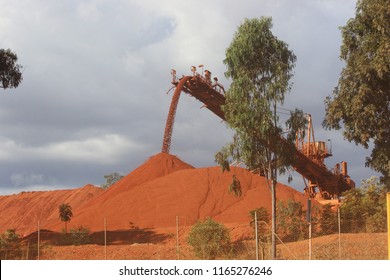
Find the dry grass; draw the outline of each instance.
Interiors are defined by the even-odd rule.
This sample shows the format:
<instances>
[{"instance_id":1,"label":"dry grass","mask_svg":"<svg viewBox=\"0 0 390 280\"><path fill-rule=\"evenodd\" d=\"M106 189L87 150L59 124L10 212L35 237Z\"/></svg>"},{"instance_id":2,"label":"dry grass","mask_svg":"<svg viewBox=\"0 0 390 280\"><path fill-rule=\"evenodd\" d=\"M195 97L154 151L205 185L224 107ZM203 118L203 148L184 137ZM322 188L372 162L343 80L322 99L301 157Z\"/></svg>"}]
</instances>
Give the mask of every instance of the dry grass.
<instances>
[{"instance_id":1,"label":"dry grass","mask_svg":"<svg viewBox=\"0 0 390 280\"><path fill-rule=\"evenodd\" d=\"M387 259L388 255L387 248L387 233L360 233L358 234L341 234L339 247L339 238L338 234L314 238L312 240L312 259L323 260L382 260ZM143 244L121 245L111 245L107 247L107 259L140 259L144 260L179 259L196 259L189 245L181 245L178 253L174 243L169 242L165 244ZM83 259L105 259L105 254L104 245L91 245L73 246L49 246L43 249L41 255L42 259L76 260ZM278 259L293 260L309 260L309 240L302 241L280 244L277 246L278 255ZM227 258L233 259L255 259L255 246L254 241L244 241L237 244L234 253ZM265 247L264 250L260 250L260 258L264 255L264 259L269 259L269 247Z\"/></svg>"},{"instance_id":2,"label":"dry grass","mask_svg":"<svg viewBox=\"0 0 390 280\"><path fill-rule=\"evenodd\" d=\"M387 233L360 233L356 234L350 233L345 234L341 234L340 239L338 234L314 238L312 240L312 259L323 260L383 260L388 258L387 245ZM304 260L309 259L309 241L307 240L302 241L278 245L279 257L282 259L293 259Z\"/></svg>"}]
</instances>

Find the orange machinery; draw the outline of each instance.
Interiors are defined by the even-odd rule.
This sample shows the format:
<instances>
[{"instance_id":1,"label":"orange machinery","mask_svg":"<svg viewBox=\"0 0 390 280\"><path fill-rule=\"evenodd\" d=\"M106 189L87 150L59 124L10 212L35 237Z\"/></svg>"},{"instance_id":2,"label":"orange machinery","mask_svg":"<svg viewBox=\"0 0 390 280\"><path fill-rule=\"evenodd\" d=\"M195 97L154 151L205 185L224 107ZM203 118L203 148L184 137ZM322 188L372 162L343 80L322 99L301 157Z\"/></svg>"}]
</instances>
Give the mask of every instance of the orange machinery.
<instances>
[{"instance_id":1,"label":"orange machinery","mask_svg":"<svg viewBox=\"0 0 390 280\"><path fill-rule=\"evenodd\" d=\"M297 138L296 147L291 147L296 159L292 167L307 180L305 191L310 197L315 197L319 200L325 199L326 200L339 198L342 192L355 187L355 185L348 175L346 162L342 162L340 167L339 163L330 171L324 163L324 159L332 155L332 151L327 147L326 142L322 141L316 142L314 138L314 132L310 115L308 115L308 131L306 140ZM225 117L221 107L225 102L224 87L219 83L217 77L211 82L211 72L206 70L204 75L197 73L194 65L191 69L192 75L177 79L175 70L171 70L172 78L172 83L175 88L170 107L166 124L162 148L162 152L169 153L175 116L177 107L181 92L183 91L199 100L207 108L224 121ZM282 142L290 146L285 139L281 136Z\"/></svg>"}]
</instances>

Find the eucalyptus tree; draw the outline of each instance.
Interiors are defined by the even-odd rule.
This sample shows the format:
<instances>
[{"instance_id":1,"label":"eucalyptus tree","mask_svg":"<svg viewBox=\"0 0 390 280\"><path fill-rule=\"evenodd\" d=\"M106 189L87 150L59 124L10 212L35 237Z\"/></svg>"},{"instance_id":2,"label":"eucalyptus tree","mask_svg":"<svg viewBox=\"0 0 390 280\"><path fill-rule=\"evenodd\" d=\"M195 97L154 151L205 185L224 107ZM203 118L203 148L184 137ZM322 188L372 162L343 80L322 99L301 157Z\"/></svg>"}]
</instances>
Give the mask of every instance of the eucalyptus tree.
<instances>
[{"instance_id":1,"label":"eucalyptus tree","mask_svg":"<svg viewBox=\"0 0 390 280\"><path fill-rule=\"evenodd\" d=\"M106 181L101 187L105 190L107 189L114 184L119 181L123 178L123 177L124 176L116 172L106 175L104 175L104 177L106 180Z\"/></svg>"},{"instance_id":2,"label":"eucalyptus tree","mask_svg":"<svg viewBox=\"0 0 390 280\"><path fill-rule=\"evenodd\" d=\"M285 42L278 39L272 32L272 17L262 17L258 19L245 19L236 32L230 45L226 50L226 56L224 63L227 68L225 76L233 81L226 95L226 102L223 108L227 124L234 132L232 141L215 154L216 162L225 170L229 170L229 164L235 161L244 163L247 168L264 176L271 192L272 202L272 257L276 259L276 187L278 172L285 172L294 159L289 149L294 147L293 141L298 130L303 128L306 124L306 120L302 111L297 109L291 113L290 119L286 123L288 131L285 137L280 136L284 133L277 108L284 103L285 94L291 90L290 80L293 76L293 69L297 58ZM241 193L238 179L234 177L230 190L237 194Z\"/></svg>"},{"instance_id":3,"label":"eucalyptus tree","mask_svg":"<svg viewBox=\"0 0 390 280\"><path fill-rule=\"evenodd\" d=\"M346 139L367 148L372 144L373 148L370 156L366 158L366 165L383 174L384 181L390 186L390 56L390 4L388 0L359 0L357 3L355 17L350 19L345 26L341 27L342 41L340 58L346 63L339 78L338 84L333 92L333 96L328 96L325 101L326 114L322 125L329 129L343 129L343 134Z\"/></svg>"},{"instance_id":4,"label":"eucalyptus tree","mask_svg":"<svg viewBox=\"0 0 390 280\"><path fill-rule=\"evenodd\" d=\"M9 49L5 50L6 49L0 49L0 88L6 89L9 88L14 88L18 87L22 80L22 66L17 63L18 56Z\"/></svg>"}]
</instances>

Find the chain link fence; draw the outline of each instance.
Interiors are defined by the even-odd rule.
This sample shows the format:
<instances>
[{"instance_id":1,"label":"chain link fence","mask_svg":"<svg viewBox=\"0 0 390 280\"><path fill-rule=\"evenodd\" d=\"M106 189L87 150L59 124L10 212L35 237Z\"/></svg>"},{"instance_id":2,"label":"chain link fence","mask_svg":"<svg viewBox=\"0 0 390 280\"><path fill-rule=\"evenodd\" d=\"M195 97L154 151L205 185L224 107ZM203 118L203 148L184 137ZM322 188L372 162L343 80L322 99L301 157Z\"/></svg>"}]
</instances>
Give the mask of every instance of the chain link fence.
<instances>
[{"instance_id":1,"label":"chain link fence","mask_svg":"<svg viewBox=\"0 0 390 280\"><path fill-rule=\"evenodd\" d=\"M306 231L301 234L305 238L300 238L296 241L290 242L284 241L283 236L278 236L277 241L277 259L290 260L383 260L388 258L388 242L387 233L383 232L356 232L355 228L349 223L354 223L359 221L343 221L345 222L341 227L335 226L332 231L325 234L313 229L319 229L321 225L317 223L306 224ZM270 236L259 242L260 251L259 255L259 259L270 259L271 253L271 249ZM246 243L252 252L255 252L255 245ZM270 229L266 235L268 236L272 235ZM252 259L256 259L256 255L252 255ZM313 232L310 238L310 231Z\"/></svg>"},{"instance_id":2,"label":"chain link fence","mask_svg":"<svg viewBox=\"0 0 390 280\"><path fill-rule=\"evenodd\" d=\"M17 232L8 236L3 234L1 240L0 259L52 259L69 260L90 259L94 260L127 259L155 260L168 259L180 259L185 260L196 259L191 246L186 242L193 223L189 217L178 216L171 219L171 226L159 229L147 228L140 228L130 222L124 230L113 230L109 228L118 228L118 225L110 225L109 220L102 221L102 230L91 232L85 227L70 228L69 233L49 231L42 229L23 238L17 237ZM277 259L290 260L374 260L388 259L387 232L371 232L366 228L357 230L362 221L356 220L337 220L328 224L326 231L319 222L302 224L296 234L296 240L292 240L291 235L287 236L285 231L280 230L276 233L277 247ZM243 224L225 225L229 230L233 246L232 252L225 256L221 256L222 259L271 259L271 231L268 223L258 221L258 227L257 244L254 223Z\"/></svg>"}]
</instances>

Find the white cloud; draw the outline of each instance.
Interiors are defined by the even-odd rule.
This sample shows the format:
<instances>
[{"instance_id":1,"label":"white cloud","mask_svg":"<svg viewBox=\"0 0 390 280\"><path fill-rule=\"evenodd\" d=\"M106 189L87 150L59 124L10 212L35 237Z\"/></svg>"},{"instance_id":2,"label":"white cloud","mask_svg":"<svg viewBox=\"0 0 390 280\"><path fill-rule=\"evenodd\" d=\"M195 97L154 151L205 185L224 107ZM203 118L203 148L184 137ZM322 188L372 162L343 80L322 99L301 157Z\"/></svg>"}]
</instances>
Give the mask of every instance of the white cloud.
<instances>
[{"instance_id":1,"label":"white cloud","mask_svg":"<svg viewBox=\"0 0 390 280\"><path fill-rule=\"evenodd\" d=\"M128 73L131 77L135 79L140 78L143 73L144 65L145 65L145 61L144 57L139 55L139 53L135 52L131 52L126 55L125 59L125 63L126 69Z\"/></svg>"},{"instance_id":2,"label":"white cloud","mask_svg":"<svg viewBox=\"0 0 390 280\"><path fill-rule=\"evenodd\" d=\"M22 159L33 161L35 159L41 161L67 161L97 163L102 162L106 163L115 162L135 150L144 148L142 144L135 143L128 139L120 135L111 134L99 137L89 138L78 140L73 140L54 143L43 146L25 146L18 144L11 140L3 140L1 146L0 153L0 157L3 162L11 161L18 161Z\"/></svg>"},{"instance_id":3,"label":"white cloud","mask_svg":"<svg viewBox=\"0 0 390 280\"><path fill-rule=\"evenodd\" d=\"M86 21L97 22L101 17L102 12L97 6L95 2L91 1L84 1L86 2L82 2L78 5L76 10L78 15L81 19Z\"/></svg>"},{"instance_id":4,"label":"white cloud","mask_svg":"<svg viewBox=\"0 0 390 280\"><path fill-rule=\"evenodd\" d=\"M62 185L56 184L53 182L48 183L50 184L41 184L25 185L25 184L17 186L13 186L5 189L3 187L1 190L1 195L10 195L19 193L24 192L46 191L59 190L65 189L69 189L71 188L67 185Z\"/></svg>"},{"instance_id":5,"label":"white cloud","mask_svg":"<svg viewBox=\"0 0 390 280\"><path fill-rule=\"evenodd\" d=\"M92 138L55 143L47 147L39 148L35 153L42 153L46 157L56 159L60 158L66 160L89 161L101 160L108 161L115 160L115 157L119 156L121 152L130 148L134 148L135 145L131 144L128 140L118 135L105 135L100 138Z\"/></svg>"},{"instance_id":6,"label":"white cloud","mask_svg":"<svg viewBox=\"0 0 390 280\"><path fill-rule=\"evenodd\" d=\"M30 174L16 173L12 173L10 178L13 185L18 187L19 186L33 185L38 184L43 182L43 175L41 174Z\"/></svg>"}]
</instances>

